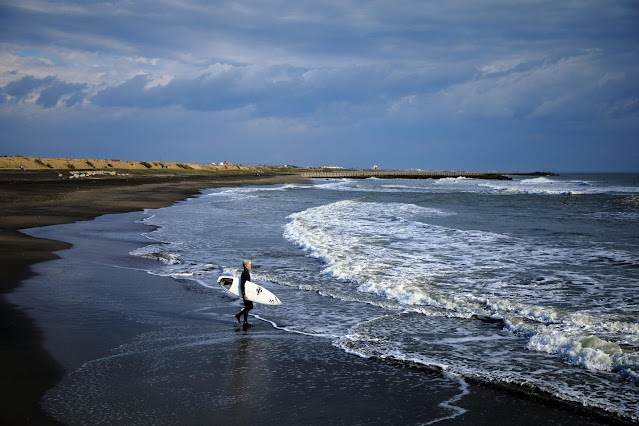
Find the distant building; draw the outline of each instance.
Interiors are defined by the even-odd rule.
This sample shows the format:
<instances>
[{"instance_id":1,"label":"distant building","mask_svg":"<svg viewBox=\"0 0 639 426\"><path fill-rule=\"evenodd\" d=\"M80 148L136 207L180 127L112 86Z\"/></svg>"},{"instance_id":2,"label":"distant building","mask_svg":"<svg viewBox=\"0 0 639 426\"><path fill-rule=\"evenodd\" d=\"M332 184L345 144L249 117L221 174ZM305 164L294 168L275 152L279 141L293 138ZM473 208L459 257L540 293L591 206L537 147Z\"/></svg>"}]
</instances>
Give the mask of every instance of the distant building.
<instances>
[{"instance_id":1,"label":"distant building","mask_svg":"<svg viewBox=\"0 0 639 426\"><path fill-rule=\"evenodd\" d=\"M329 166L325 165L320 167L323 169L342 169L342 167L336 166Z\"/></svg>"},{"instance_id":2,"label":"distant building","mask_svg":"<svg viewBox=\"0 0 639 426\"><path fill-rule=\"evenodd\" d=\"M374 165L372 168L372 170L379 170L379 166L378 165Z\"/></svg>"}]
</instances>

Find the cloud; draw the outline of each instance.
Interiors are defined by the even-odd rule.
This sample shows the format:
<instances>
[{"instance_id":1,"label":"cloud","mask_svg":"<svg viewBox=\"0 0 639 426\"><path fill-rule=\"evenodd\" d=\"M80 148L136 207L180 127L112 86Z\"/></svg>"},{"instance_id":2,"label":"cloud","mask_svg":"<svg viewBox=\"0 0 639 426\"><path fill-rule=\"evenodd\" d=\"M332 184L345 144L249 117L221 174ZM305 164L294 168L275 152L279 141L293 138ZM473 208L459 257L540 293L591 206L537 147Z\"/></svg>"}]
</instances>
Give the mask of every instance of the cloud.
<instances>
[{"instance_id":1,"label":"cloud","mask_svg":"<svg viewBox=\"0 0 639 426\"><path fill-rule=\"evenodd\" d=\"M41 91L36 103L46 108L50 108L56 106L61 99L66 98L65 105L70 107L80 102L84 99L84 95L82 91L86 86L86 84L80 84L66 83L58 81L54 81L53 83L46 87Z\"/></svg>"},{"instance_id":2,"label":"cloud","mask_svg":"<svg viewBox=\"0 0 639 426\"><path fill-rule=\"evenodd\" d=\"M634 0L588 0L579 2L546 0L431 1L367 2L358 0L286 1L217 1L213 4L194 0L84 1L7 0L0 7L0 115L24 119L7 121L16 135L42 123L30 123L31 117L50 117L50 127L62 116L78 126L77 134L85 136L80 127L89 126L86 117L97 117L121 133L117 139L144 140L142 129L159 138L151 127L136 128L132 121L111 122L112 117L144 116L149 124L179 113L183 123L198 123L181 129L214 132L209 126L224 127L225 138L247 141L268 136L270 142L295 145L293 137L317 141L316 154L332 140L338 147L352 144L362 135L377 140L380 148L385 141L412 147L430 140L474 139L479 131L467 135L455 130L484 122L491 132L496 122L513 129L563 125L567 121L591 135L593 128L611 128L613 120L623 121L627 129L637 130L637 84L639 80L639 11ZM102 128L97 120L90 125Z\"/></svg>"},{"instance_id":3,"label":"cloud","mask_svg":"<svg viewBox=\"0 0 639 426\"><path fill-rule=\"evenodd\" d=\"M639 79L639 69L630 67L623 72L610 72L611 67L607 63L608 58L602 52L594 51L567 57L537 56L528 61L523 59L494 62L480 69L480 74L471 79L450 85L433 94L424 94L412 99L412 104L436 112L440 116L448 114L462 118L483 118L496 117L522 119L586 120L599 119L612 113L613 108L605 107L616 99L623 99L634 93L632 81ZM617 114L623 109L615 108ZM630 109L625 109L629 113L635 113Z\"/></svg>"},{"instance_id":4,"label":"cloud","mask_svg":"<svg viewBox=\"0 0 639 426\"><path fill-rule=\"evenodd\" d=\"M42 79L39 79L31 76L27 76L6 85L2 90L2 92L5 96L13 98L24 99L35 90L50 84L56 80L55 78L50 76Z\"/></svg>"},{"instance_id":5,"label":"cloud","mask_svg":"<svg viewBox=\"0 0 639 426\"><path fill-rule=\"evenodd\" d=\"M258 114L265 116L297 116L312 113L327 104L344 102L357 105L383 97L388 92L403 91L402 86L408 86L402 77L395 77L392 69L376 67L352 67L340 69L326 69L306 70L285 66L236 66L219 64L208 71L193 78L175 78L165 84L150 85L151 75L138 75L119 85L105 88L90 100L96 104L103 106L130 106L144 108L172 106L201 111L234 109L254 105Z\"/></svg>"},{"instance_id":6,"label":"cloud","mask_svg":"<svg viewBox=\"0 0 639 426\"><path fill-rule=\"evenodd\" d=\"M52 76L39 79L31 76L27 76L8 84L0 89L0 99L5 103L11 103L32 102L44 108L51 108L57 105L60 100L64 99L65 106L72 106L82 101L84 98L83 90L87 84L75 84L63 82Z\"/></svg>"},{"instance_id":7,"label":"cloud","mask_svg":"<svg viewBox=\"0 0 639 426\"><path fill-rule=\"evenodd\" d=\"M174 79L164 85L149 85L153 81L149 75L138 75L125 82L114 87L109 87L99 92L92 98L92 102L99 106L114 107L160 108L168 106L179 106L187 110L210 111L233 109L243 106L247 102L243 95L237 91L237 82L241 77L239 70L235 70L215 75L208 73L200 75L192 79Z\"/></svg>"}]
</instances>

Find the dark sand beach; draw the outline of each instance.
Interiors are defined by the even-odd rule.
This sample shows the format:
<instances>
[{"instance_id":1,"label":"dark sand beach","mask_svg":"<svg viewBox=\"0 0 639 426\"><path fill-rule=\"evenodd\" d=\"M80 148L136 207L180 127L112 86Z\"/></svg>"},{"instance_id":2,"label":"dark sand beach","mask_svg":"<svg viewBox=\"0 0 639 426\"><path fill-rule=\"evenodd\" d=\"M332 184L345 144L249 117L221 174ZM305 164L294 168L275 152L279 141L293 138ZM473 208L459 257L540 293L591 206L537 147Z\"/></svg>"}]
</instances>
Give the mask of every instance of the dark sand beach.
<instances>
[{"instance_id":1,"label":"dark sand beach","mask_svg":"<svg viewBox=\"0 0 639 426\"><path fill-rule=\"evenodd\" d=\"M299 180L296 175L142 175L72 181L59 179L54 171L1 171L0 176L0 260L3 271L0 310L2 317L2 419L11 424L57 424L47 411L65 423L184 424L422 424L451 416L437 424L577 424L592 425L617 423L614 419L603 417L576 406L550 401L515 388L510 390L477 383L451 387L451 380L438 373L345 354L325 340L284 332L254 319L255 327L245 330L233 322L237 304L220 299L209 310L206 298L193 283L155 276L134 268L134 263L155 260L134 258L128 254L142 242L121 235L141 235L148 227L135 221L143 217L140 209L166 206L211 187L282 183ZM45 239L28 236L17 230L55 224L72 224L34 232ZM177 333L185 344L178 346L163 346L167 340L174 340ZM49 300L39 296L38 286L49 286ZM60 383L46 399L47 412L41 405L44 393ZM186 311L196 301L203 304L201 312ZM103 214L138 212L100 217L96 220L74 224ZM99 399L103 408L83 412L82 405L96 407ZM129 263L132 268L114 268L108 265ZM137 321L130 320L130 311L135 309ZM90 305L76 301L97 300ZM467 412L453 417L460 408Z\"/></svg>"},{"instance_id":2,"label":"dark sand beach","mask_svg":"<svg viewBox=\"0 0 639 426\"><path fill-rule=\"evenodd\" d=\"M2 276L0 283L0 296L11 292L25 279L33 275L30 264L58 258L51 252L70 248L68 243L30 237L18 230L28 228L86 220L105 214L126 212L166 206L195 194L202 188L251 184L271 184L297 180L294 175L271 175L251 172L235 173L128 173L124 176L101 176L90 179L61 179L58 175L69 176L66 170L29 170L1 169L0 174L0 257ZM1 402L3 417L19 422L35 422L50 421L39 408L39 400L44 391L52 386L62 377L63 371L42 348L42 336L37 326L22 309L9 303L3 296L0 300L0 315L2 327L0 354L3 381Z\"/></svg>"}]
</instances>

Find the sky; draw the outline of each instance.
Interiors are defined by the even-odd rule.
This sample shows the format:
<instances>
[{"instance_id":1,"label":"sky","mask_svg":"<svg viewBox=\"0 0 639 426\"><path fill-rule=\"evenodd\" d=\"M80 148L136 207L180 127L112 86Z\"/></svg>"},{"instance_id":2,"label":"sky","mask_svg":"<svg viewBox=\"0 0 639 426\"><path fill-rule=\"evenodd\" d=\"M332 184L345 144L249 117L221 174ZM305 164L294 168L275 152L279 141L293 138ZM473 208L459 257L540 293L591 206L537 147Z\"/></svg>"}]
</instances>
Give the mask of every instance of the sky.
<instances>
[{"instance_id":1,"label":"sky","mask_svg":"<svg viewBox=\"0 0 639 426\"><path fill-rule=\"evenodd\" d=\"M593 172L639 172L639 3L635 0L323 0L202 1L194 0L59 0L0 0L0 155L189 162L312 166L333 165L345 167L395 169Z\"/></svg>"}]
</instances>

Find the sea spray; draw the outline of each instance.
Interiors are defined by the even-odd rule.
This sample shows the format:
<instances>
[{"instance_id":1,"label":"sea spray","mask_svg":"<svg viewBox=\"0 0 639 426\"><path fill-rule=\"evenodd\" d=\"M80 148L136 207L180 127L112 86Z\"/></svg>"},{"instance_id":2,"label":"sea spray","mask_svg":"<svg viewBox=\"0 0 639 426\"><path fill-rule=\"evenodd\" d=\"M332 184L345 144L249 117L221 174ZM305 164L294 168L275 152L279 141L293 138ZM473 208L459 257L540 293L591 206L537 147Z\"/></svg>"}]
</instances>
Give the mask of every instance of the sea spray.
<instances>
[{"instance_id":1,"label":"sea spray","mask_svg":"<svg viewBox=\"0 0 639 426\"><path fill-rule=\"evenodd\" d=\"M255 279L269 281L284 304L281 309L259 312L260 317L286 331L312 336L329 336L341 350L362 356L418 364L463 377L495 383L512 384L599 409L636 421L639 417L637 375L639 340L636 306L639 276L636 246L638 204L633 202L639 189L624 175L516 178L512 181L476 181L471 179L413 180L318 180L309 185L222 189L205 192L203 196L172 208L153 211L149 224L160 227L150 235L167 245L162 250L175 254L182 264L159 264L157 269L182 274L191 273L201 283L214 282L218 274L238 271L238 262L249 256L256 262Z\"/></svg>"}]
</instances>

